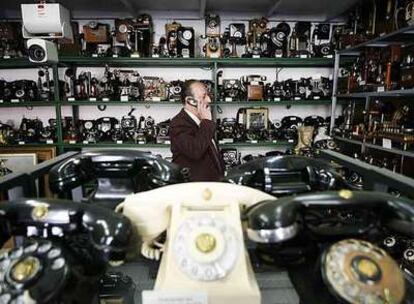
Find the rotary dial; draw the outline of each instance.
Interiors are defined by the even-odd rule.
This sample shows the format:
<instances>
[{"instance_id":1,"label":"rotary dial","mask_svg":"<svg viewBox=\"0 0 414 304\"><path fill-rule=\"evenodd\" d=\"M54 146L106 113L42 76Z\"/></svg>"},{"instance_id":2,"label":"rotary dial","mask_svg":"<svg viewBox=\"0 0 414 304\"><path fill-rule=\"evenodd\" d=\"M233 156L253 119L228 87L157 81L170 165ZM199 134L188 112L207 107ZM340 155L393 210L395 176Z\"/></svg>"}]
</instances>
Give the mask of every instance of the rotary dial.
<instances>
[{"instance_id":1,"label":"rotary dial","mask_svg":"<svg viewBox=\"0 0 414 304\"><path fill-rule=\"evenodd\" d=\"M174 252L178 267L188 276L192 279L200 281L213 281L221 279L228 275L231 271L240 255L241 248L240 243L234 228L227 224L225 219L217 216L204 215L202 216L193 216L184 221L178 229L174 242Z\"/></svg>"}]
</instances>

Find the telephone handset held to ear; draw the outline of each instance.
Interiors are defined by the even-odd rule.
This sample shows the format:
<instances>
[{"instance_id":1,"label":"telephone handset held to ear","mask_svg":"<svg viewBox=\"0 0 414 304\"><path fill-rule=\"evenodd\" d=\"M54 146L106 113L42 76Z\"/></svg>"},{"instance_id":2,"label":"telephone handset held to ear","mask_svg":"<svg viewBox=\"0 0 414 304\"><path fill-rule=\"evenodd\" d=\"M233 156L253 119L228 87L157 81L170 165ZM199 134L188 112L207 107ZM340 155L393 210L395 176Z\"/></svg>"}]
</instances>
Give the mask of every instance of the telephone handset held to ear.
<instances>
[{"instance_id":1,"label":"telephone handset held to ear","mask_svg":"<svg viewBox=\"0 0 414 304\"><path fill-rule=\"evenodd\" d=\"M186 100L188 104L194 107L198 107L198 101L193 97L186 97Z\"/></svg>"}]
</instances>

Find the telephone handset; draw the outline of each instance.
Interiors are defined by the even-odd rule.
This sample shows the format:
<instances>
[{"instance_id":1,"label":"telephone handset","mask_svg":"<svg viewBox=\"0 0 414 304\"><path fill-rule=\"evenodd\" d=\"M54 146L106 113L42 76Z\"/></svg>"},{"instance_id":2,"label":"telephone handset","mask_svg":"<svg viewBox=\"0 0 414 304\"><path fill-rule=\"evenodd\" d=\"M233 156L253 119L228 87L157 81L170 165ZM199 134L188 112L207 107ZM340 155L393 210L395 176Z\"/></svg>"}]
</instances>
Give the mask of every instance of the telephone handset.
<instances>
[{"instance_id":1,"label":"telephone handset","mask_svg":"<svg viewBox=\"0 0 414 304\"><path fill-rule=\"evenodd\" d=\"M198 107L198 102L195 98L191 97L186 97L186 100L188 104L194 107Z\"/></svg>"},{"instance_id":2,"label":"telephone handset","mask_svg":"<svg viewBox=\"0 0 414 304\"><path fill-rule=\"evenodd\" d=\"M111 260L123 261L131 234L131 224L127 218L101 207L83 204L70 201L53 199L22 199L17 201L5 202L0 203L0 248L10 236L26 236L22 245L0 254L0 303L91 303L97 290L99 277L105 271L107 263Z\"/></svg>"},{"instance_id":3,"label":"telephone handset","mask_svg":"<svg viewBox=\"0 0 414 304\"><path fill-rule=\"evenodd\" d=\"M224 179L224 181L236 184L252 187L265 192L276 196L287 195L312 191L333 190L344 187L345 184L342 177L332 165L326 161L300 156L289 155L287 156L277 156L260 158L230 169Z\"/></svg>"},{"instance_id":4,"label":"telephone handset","mask_svg":"<svg viewBox=\"0 0 414 304\"><path fill-rule=\"evenodd\" d=\"M267 254L273 256L275 260L281 260L281 256L294 252L296 262L305 257L302 265L288 268L293 283L302 300L312 304L338 303L403 303L405 292L404 284L411 284L404 278L413 277L414 262L411 258L411 268L404 268L408 259L404 256L394 256L403 268L404 274L388 253L376 245L376 240L385 232L401 235L414 239L414 201L382 193L342 190L338 192L327 192L296 196L261 202L247 209L245 214L248 228L247 233L249 238L259 243L267 244ZM367 223L356 225L351 219L347 224L349 229L338 226L339 221L333 222L331 218L321 217L316 222L314 215L317 211L325 215L341 211L345 214L352 215L356 221L362 213L369 212L374 214L365 219ZM297 250L306 244L313 244L313 250ZM412 299L414 295L405 294Z\"/></svg>"},{"instance_id":5,"label":"telephone handset","mask_svg":"<svg viewBox=\"0 0 414 304\"><path fill-rule=\"evenodd\" d=\"M160 158L154 156L149 153L139 151L118 149L116 150L105 149L83 152L54 166L49 173L49 180L51 189L56 193L65 193L92 180L97 180L97 188L88 196L88 202L95 203L112 209L128 195L135 192L144 191L174 183L185 182L188 178L189 173L187 169L181 169L175 165Z\"/></svg>"},{"instance_id":6,"label":"telephone handset","mask_svg":"<svg viewBox=\"0 0 414 304\"><path fill-rule=\"evenodd\" d=\"M272 196L252 188L230 184L209 182L210 183L191 183L172 185L157 189L128 196L123 203L117 206L116 211L121 212L130 219L134 226L136 235L142 242L137 249L146 257L152 259L159 259L162 252L162 258L154 289L158 291L170 291L187 292L195 289L207 293L210 304L232 303L245 304L260 304L260 294L257 284L243 240L243 230L240 218L243 208L250 206L260 201L274 199ZM157 238L167 230L165 243L161 245Z\"/></svg>"}]
</instances>

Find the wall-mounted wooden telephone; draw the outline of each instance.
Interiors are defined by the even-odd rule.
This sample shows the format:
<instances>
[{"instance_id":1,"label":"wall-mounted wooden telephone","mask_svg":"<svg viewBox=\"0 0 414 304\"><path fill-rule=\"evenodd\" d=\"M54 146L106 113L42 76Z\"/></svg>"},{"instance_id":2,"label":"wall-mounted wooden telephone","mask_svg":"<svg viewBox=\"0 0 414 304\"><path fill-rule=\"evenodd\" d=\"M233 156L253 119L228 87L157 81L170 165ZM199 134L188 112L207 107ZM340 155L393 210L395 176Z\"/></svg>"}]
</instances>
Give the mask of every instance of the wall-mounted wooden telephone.
<instances>
[{"instance_id":1,"label":"wall-mounted wooden telephone","mask_svg":"<svg viewBox=\"0 0 414 304\"><path fill-rule=\"evenodd\" d=\"M91 203L96 203L112 209L128 195L132 193L149 190L155 188L171 184L187 181L189 174L188 169L181 169L175 165L162 159L148 153L134 150L116 149L110 150L104 149L91 151L83 152L54 166L49 173L50 187L55 193L65 193L90 181L96 180L97 186L95 190L88 196L87 201Z\"/></svg>"},{"instance_id":2,"label":"wall-mounted wooden telephone","mask_svg":"<svg viewBox=\"0 0 414 304\"><path fill-rule=\"evenodd\" d=\"M252 187L276 196L286 195L314 191L330 190L341 189L344 185L343 178L331 164L325 161L301 156L287 155L289 156L278 156L261 158L230 169L224 179L227 182Z\"/></svg>"},{"instance_id":3,"label":"wall-mounted wooden telephone","mask_svg":"<svg viewBox=\"0 0 414 304\"><path fill-rule=\"evenodd\" d=\"M117 206L117 210L130 218L142 242L137 249L147 258L159 260L162 251L162 258L155 285L154 292L171 291L186 293L196 290L207 294L209 304L227 304L231 303L246 304L260 304L260 293L243 240L243 232L240 217L243 208L264 200L274 199L272 196L252 188L222 183L187 183L168 186L161 188L128 196L124 202ZM167 238L165 244L159 244L157 238L167 230ZM144 299L148 292L143 292Z\"/></svg>"},{"instance_id":4,"label":"wall-mounted wooden telephone","mask_svg":"<svg viewBox=\"0 0 414 304\"><path fill-rule=\"evenodd\" d=\"M414 296L414 252L413 248L414 232L414 201L382 193L358 191L342 190L338 192L327 192L288 197L256 204L246 210L247 233L250 238L264 245L259 251L269 259L288 268L290 278L303 303L315 304L338 303L412 303ZM407 239L401 250L390 250L397 242L401 238ZM291 265L285 262L291 257Z\"/></svg>"},{"instance_id":5,"label":"wall-mounted wooden telephone","mask_svg":"<svg viewBox=\"0 0 414 304\"><path fill-rule=\"evenodd\" d=\"M124 259L132 231L130 221L125 217L105 208L70 201L53 199L24 199L16 201L0 203L0 249L10 236L21 236L25 237L23 242L13 249L0 253L0 303L91 303L97 292L99 278L104 272L109 261L120 261Z\"/></svg>"}]
</instances>

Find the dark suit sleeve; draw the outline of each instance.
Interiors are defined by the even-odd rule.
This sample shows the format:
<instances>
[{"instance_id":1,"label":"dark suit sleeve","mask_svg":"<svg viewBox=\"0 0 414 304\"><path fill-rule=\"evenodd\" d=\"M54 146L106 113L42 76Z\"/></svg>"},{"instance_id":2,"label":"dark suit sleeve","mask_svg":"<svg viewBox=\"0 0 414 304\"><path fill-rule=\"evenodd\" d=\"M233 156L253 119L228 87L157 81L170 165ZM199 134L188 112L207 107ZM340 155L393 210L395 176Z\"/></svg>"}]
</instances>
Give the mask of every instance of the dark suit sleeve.
<instances>
[{"instance_id":1,"label":"dark suit sleeve","mask_svg":"<svg viewBox=\"0 0 414 304\"><path fill-rule=\"evenodd\" d=\"M212 143L211 141L214 136L215 132L215 123L209 120L202 120L199 127L196 131L194 127L184 121L180 121L179 123L172 123L170 129L171 148L181 154L182 154L191 159L197 160L203 157L203 156L209 147Z\"/></svg>"}]
</instances>

